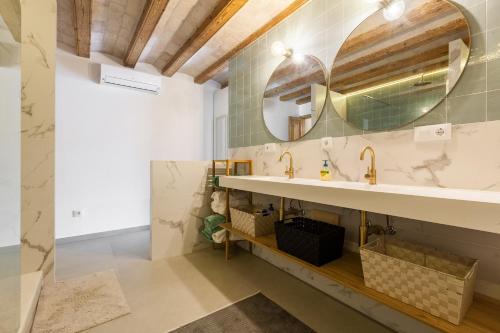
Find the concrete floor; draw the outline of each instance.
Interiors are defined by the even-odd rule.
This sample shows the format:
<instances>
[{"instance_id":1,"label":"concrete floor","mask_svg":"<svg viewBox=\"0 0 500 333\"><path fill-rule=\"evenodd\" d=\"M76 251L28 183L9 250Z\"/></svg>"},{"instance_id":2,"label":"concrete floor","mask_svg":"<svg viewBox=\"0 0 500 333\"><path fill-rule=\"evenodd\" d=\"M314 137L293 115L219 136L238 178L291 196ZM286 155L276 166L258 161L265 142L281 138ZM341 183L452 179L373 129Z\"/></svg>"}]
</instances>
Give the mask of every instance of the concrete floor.
<instances>
[{"instance_id":1,"label":"concrete floor","mask_svg":"<svg viewBox=\"0 0 500 333\"><path fill-rule=\"evenodd\" d=\"M111 269L115 269L131 309L132 313L87 331L109 333L119 332L164 333L204 316L237 301L260 291L292 314L318 332L390 332L390 330L262 260L243 251L236 252L231 261L225 263L223 251L210 249L184 256L155 261L148 261L149 245L149 231L141 231L121 235L58 245L56 249L56 275L58 280L81 276L93 272Z\"/></svg>"}]
</instances>

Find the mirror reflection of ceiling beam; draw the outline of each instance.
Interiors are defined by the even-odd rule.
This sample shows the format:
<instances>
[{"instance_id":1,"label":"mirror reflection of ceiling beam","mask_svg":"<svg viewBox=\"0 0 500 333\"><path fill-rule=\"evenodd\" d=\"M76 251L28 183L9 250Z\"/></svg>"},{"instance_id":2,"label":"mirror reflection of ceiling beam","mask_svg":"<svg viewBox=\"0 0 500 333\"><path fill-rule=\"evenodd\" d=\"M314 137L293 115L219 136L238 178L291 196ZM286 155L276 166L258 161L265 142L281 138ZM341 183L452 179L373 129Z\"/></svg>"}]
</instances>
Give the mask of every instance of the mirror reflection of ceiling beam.
<instances>
[{"instance_id":1,"label":"mirror reflection of ceiling beam","mask_svg":"<svg viewBox=\"0 0 500 333\"><path fill-rule=\"evenodd\" d=\"M348 86L354 84L373 78L391 74L391 73L408 68L423 67L430 64L428 62L441 62L448 59L448 45L442 46L417 55L390 63L358 74L338 81L333 81L331 85L331 90L340 91L344 89ZM378 83L374 83L375 86Z\"/></svg>"},{"instance_id":2,"label":"mirror reflection of ceiling beam","mask_svg":"<svg viewBox=\"0 0 500 333\"><path fill-rule=\"evenodd\" d=\"M92 0L74 0L74 20L75 24L76 46L76 54L81 57L90 58L91 27L92 19Z\"/></svg>"},{"instance_id":3,"label":"mirror reflection of ceiling beam","mask_svg":"<svg viewBox=\"0 0 500 333\"><path fill-rule=\"evenodd\" d=\"M176 73L186 62L214 36L217 32L221 28L246 4L248 0L220 0L218 4L212 12L203 23L180 48L168 63L163 68L162 73L167 76L170 77Z\"/></svg>"},{"instance_id":4,"label":"mirror reflection of ceiling beam","mask_svg":"<svg viewBox=\"0 0 500 333\"><path fill-rule=\"evenodd\" d=\"M273 97L282 93L293 89L313 82L317 82L321 84L325 84L324 79L324 73L322 69L317 70L317 71L310 74L293 80L271 89L265 91L264 98Z\"/></svg>"},{"instance_id":5,"label":"mirror reflection of ceiling beam","mask_svg":"<svg viewBox=\"0 0 500 333\"><path fill-rule=\"evenodd\" d=\"M228 61L243 49L252 43L276 25L293 13L310 0L294 0L291 4L265 24L241 42L235 47L221 57L212 64L202 71L199 75L195 77L195 83L202 84L214 77L218 73L228 66Z\"/></svg>"},{"instance_id":6,"label":"mirror reflection of ceiling beam","mask_svg":"<svg viewBox=\"0 0 500 333\"><path fill-rule=\"evenodd\" d=\"M462 31L468 32L468 27L465 18L459 18L436 28L430 29L416 36L407 39L387 47L378 51L373 52L361 57L360 57L334 68L333 73L336 75L368 65L373 64L397 53L408 51L410 49L418 47L447 36L451 35L450 39L456 39L454 35ZM468 43L469 36L467 34L460 37L468 39L464 42Z\"/></svg>"},{"instance_id":7,"label":"mirror reflection of ceiling beam","mask_svg":"<svg viewBox=\"0 0 500 333\"><path fill-rule=\"evenodd\" d=\"M274 71L267 84L271 84L280 81L284 79L288 79L292 76L297 73L310 73L316 71L318 67L318 63L314 61L298 64L293 63L292 61L289 65Z\"/></svg>"},{"instance_id":8,"label":"mirror reflection of ceiling beam","mask_svg":"<svg viewBox=\"0 0 500 333\"><path fill-rule=\"evenodd\" d=\"M140 19L138 23L134 34L129 46L123 62L125 66L133 68L137 63L140 56L146 46L154 31L169 1L170 0L158 0L154 1L148 1L145 5Z\"/></svg>"},{"instance_id":9,"label":"mirror reflection of ceiling beam","mask_svg":"<svg viewBox=\"0 0 500 333\"><path fill-rule=\"evenodd\" d=\"M372 82L361 85L355 86L355 87L340 91L343 94L348 95L352 95L364 93L397 84L417 79L422 77L423 73L425 76L439 73L440 72L448 72L448 61L444 61L437 64L433 64L422 68L416 69L409 71L393 76L389 77L384 80L380 81L376 81L376 85Z\"/></svg>"},{"instance_id":10,"label":"mirror reflection of ceiling beam","mask_svg":"<svg viewBox=\"0 0 500 333\"><path fill-rule=\"evenodd\" d=\"M310 95L311 93L311 86L307 86L299 90L280 96L280 101L287 101L292 100L305 95Z\"/></svg>"},{"instance_id":11,"label":"mirror reflection of ceiling beam","mask_svg":"<svg viewBox=\"0 0 500 333\"><path fill-rule=\"evenodd\" d=\"M295 100L297 105L301 105L311 102L311 97L310 95L305 97Z\"/></svg>"},{"instance_id":12,"label":"mirror reflection of ceiling beam","mask_svg":"<svg viewBox=\"0 0 500 333\"><path fill-rule=\"evenodd\" d=\"M401 34L415 28L415 22L420 25L433 20L436 18L452 12L456 11L455 7L446 1L436 0L430 0L422 3L422 5L414 9L405 16L407 20L401 21L392 21L381 25L371 30L352 37L342 46L338 56L339 58L356 51L366 46L367 43L374 44L390 36L393 36L395 31L400 34Z\"/></svg>"},{"instance_id":13,"label":"mirror reflection of ceiling beam","mask_svg":"<svg viewBox=\"0 0 500 333\"><path fill-rule=\"evenodd\" d=\"M439 89L446 90L446 84L442 82L437 83L432 83L428 85L424 86L416 86L414 85L405 90L396 92L391 94L384 94L383 98L376 98L371 95L370 96L370 92L365 92L354 94L347 94L348 97L357 95L361 95L367 98L374 99L378 101L383 103L387 103L387 105L391 105L383 100L389 100L393 98L399 98L404 97L410 95L426 93L432 91Z\"/></svg>"}]
</instances>

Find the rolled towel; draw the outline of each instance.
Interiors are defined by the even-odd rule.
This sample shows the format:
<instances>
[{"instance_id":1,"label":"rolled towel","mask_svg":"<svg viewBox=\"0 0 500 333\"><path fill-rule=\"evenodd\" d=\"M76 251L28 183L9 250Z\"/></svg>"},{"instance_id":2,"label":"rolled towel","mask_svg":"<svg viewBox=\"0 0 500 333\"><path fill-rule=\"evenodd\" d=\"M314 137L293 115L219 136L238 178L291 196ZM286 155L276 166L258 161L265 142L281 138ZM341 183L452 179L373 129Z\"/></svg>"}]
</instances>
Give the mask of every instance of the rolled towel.
<instances>
[{"instance_id":1,"label":"rolled towel","mask_svg":"<svg viewBox=\"0 0 500 333\"><path fill-rule=\"evenodd\" d=\"M225 230L221 230L212 234L212 238L215 243L223 243L225 240ZM232 241L236 241L245 240L233 234L230 234L230 240Z\"/></svg>"},{"instance_id":2,"label":"rolled towel","mask_svg":"<svg viewBox=\"0 0 500 333\"><path fill-rule=\"evenodd\" d=\"M218 214L224 215L226 210L226 193L221 191L215 191L211 196L212 201L211 203L211 207L214 212ZM248 194L240 192L232 192L230 195L230 206L233 207L245 206L249 204L248 198Z\"/></svg>"},{"instance_id":3,"label":"rolled towel","mask_svg":"<svg viewBox=\"0 0 500 333\"><path fill-rule=\"evenodd\" d=\"M215 243L223 243L225 240L225 230L221 230L212 234L212 238Z\"/></svg>"},{"instance_id":4,"label":"rolled towel","mask_svg":"<svg viewBox=\"0 0 500 333\"><path fill-rule=\"evenodd\" d=\"M225 192L217 191L215 191L211 196L212 200L211 205L212 210L216 213L219 214L224 215L226 209Z\"/></svg>"}]
</instances>

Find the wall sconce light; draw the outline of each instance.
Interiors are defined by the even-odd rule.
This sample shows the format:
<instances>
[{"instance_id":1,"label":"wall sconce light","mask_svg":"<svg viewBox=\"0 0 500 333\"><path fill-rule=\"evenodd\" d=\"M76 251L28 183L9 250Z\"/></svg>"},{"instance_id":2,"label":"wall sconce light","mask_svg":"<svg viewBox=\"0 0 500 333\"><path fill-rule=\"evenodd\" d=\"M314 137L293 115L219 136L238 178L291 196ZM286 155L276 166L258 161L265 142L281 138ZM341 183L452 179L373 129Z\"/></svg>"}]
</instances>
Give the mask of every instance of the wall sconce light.
<instances>
[{"instance_id":1,"label":"wall sconce light","mask_svg":"<svg viewBox=\"0 0 500 333\"><path fill-rule=\"evenodd\" d=\"M292 57L293 53L293 50L289 48L286 48L285 44L283 42L279 41L276 41L272 44L271 49L271 53L275 56L279 56Z\"/></svg>"},{"instance_id":2,"label":"wall sconce light","mask_svg":"<svg viewBox=\"0 0 500 333\"><path fill-rule=\"evenodd\" d=\"M287 48L283 42L279 41L275 41L272 45L271 47L271 51L274 56L283 56L287 58L291 58L294 63L297 64L304 62L305 57L303 54L295 52L291 48Z\"/></svg>"}]
</instances>

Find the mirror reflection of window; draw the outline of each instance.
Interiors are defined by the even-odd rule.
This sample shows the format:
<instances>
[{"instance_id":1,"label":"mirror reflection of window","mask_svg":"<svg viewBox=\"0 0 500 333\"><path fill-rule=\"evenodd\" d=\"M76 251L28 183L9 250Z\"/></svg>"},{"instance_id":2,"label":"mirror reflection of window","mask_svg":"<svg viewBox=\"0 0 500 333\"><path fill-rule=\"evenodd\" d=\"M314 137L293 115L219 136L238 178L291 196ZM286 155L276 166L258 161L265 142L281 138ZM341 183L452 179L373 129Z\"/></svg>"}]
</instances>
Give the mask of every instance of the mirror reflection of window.
<instances>
[{"instance_id":1,"label":"mirror reflection of window","mask_svg":"<svg viewBox=\"0 0 500 333\"><path fill-rule=\"evenodd\" d=\"M343 119L358 128L372 131L385 130L401 127L416 120L434 109L454 88L466 66L470 52L471 40L468 21L458 7L446 0L398 0L392 2L363 21L350 35L341 47L332 66L329 86L331 99L335 109Z\"/></svg>"},{"instance_id":2,"label":"mirror reflection of window","mask_svg":"<svg viewBox=\"0 0 500 333\"><path fill-rule=\"evenodd\" d=\"M300 139L305 135L313 128L320 116L325 104L327 91L326 86L326 79L324 67L319 60L311 56L304 56L298 61L292 57L285 59L275 70L269 80L264 93L263 106L263 117L267 128L271 134L280 140L285 141L292 141Z\"/></svg>"}]
</instances>

